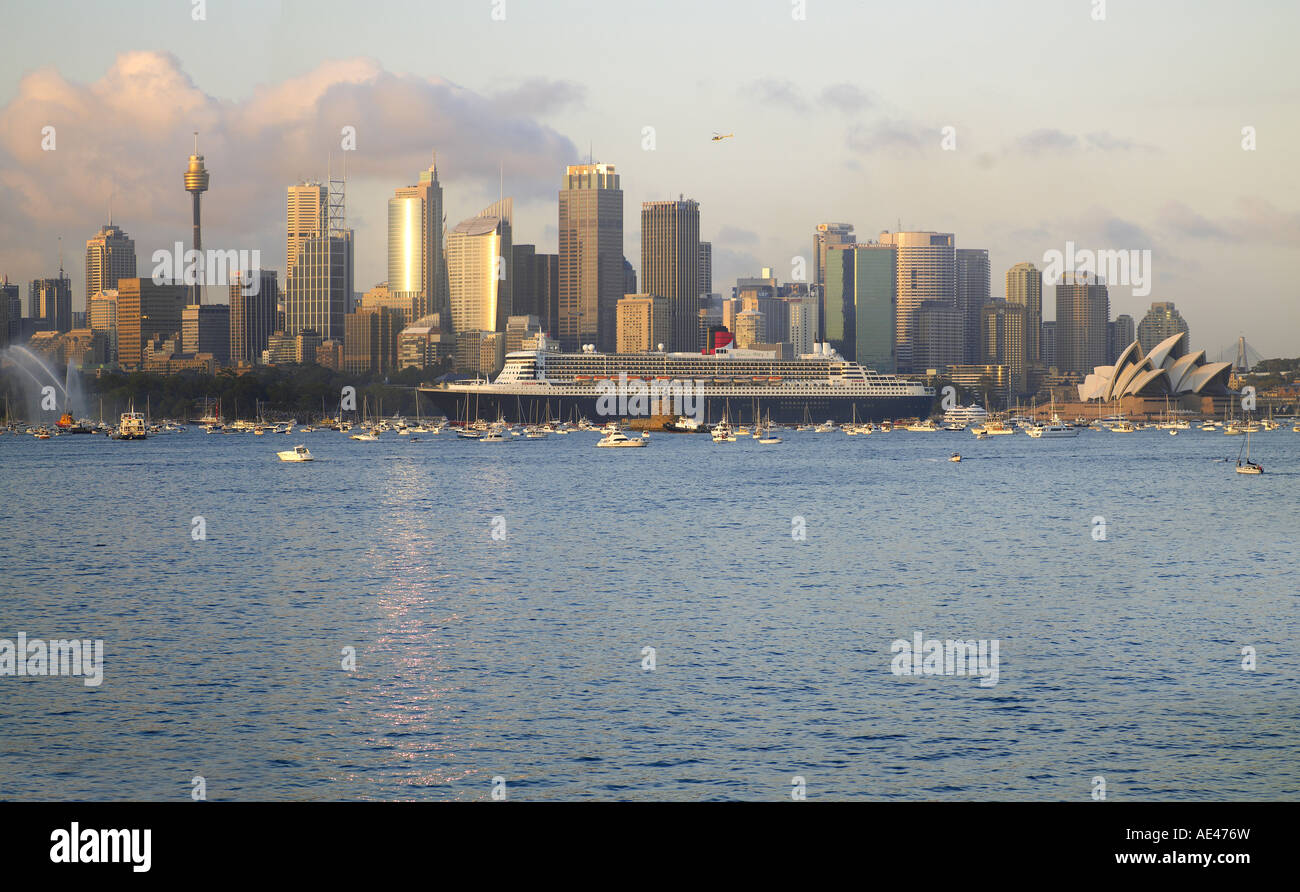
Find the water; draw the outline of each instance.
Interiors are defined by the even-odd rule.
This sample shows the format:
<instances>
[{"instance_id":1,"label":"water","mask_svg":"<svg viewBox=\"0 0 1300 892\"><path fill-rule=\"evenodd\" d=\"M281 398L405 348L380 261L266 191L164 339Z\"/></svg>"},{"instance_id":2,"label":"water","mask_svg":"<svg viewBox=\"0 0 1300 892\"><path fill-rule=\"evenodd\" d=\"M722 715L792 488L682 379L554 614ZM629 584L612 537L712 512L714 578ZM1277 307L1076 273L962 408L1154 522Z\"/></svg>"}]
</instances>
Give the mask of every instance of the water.
<instances>
[{"instance_id":1,"label":"water","mask_svg":"<svg viewBox=\"0 0 1300 892\"><path fill-rule=\"evenodd\" d=\"M794 775L805 777L809 799L1087 799L1099 774L1111 799L1206 800L1299 798L1300 654L1295 573L1300 436L1286 429L1252 438L1264 477L1233 474L1240 438L1197 432L1089 433L1070 440L904 433L857 436L788 433L779 447L660 434L646 450L598 450L590 433L490 446L445 435L356 443L335 432L268 436L176 434L138 442L0 435L0 636L104 638L105 680L93 690L74 678L1 678L0 799L183 799L201 774L210 799L485 799L501 775L512 799L788 799ZM919 631L936 638L1000 639L1000 682L990 689L961 677L900 677L890 673L890 643ZM320 461L297 465L276 462L273 452L306 442ZM1242 646L1257 648L1258 669L1242 670ZM791 539L793 516L806 518L807 541ZM342 648L356 648L356 670L341 669ZM205 518L207 540L191 539L193 517ZM1093 517L1105 517L1106 541L1093 540ZM493 517L505 517L506 540L492 539ZM655 671L640 668L645 646L655 648Z\"/></svg>"}]
</instances>

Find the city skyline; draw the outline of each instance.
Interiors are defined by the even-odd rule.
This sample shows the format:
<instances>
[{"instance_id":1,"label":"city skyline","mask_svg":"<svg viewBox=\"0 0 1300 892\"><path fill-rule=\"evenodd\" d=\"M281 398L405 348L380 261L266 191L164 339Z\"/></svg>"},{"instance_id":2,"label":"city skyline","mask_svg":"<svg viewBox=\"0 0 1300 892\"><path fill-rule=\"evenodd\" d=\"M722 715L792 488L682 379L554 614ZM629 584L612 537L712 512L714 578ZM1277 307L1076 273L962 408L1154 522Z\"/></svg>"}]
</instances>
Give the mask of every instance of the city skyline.
<instances>
[{"instance_id":1,"label":"city skyline","mask_svg":"<svg viewBox=\"0 0 1300 892\"><path fill-rule=\"evenodd\" d=\"M508 20L495 23L480 3L411 15L459 29L434 64L403 39L362 27L334 52L296 46L287 56L243 66L229 64L291 28L316 33L303 4L285 2L277 15L240 3L199 23L170 9L148 39L131 33L132 15L113 23L85 53L50 66L36 47L19 46L0 63L0 198L13 210L0 225L0 271L18 283L53 276L59 238L80 245L112 215L147 253L188 237L189 213L176 171L198 130L212 184L203 198L204 246L259 248L276 268L286 186L347 164L349 223L356 231L356 291L385 279L387 202L437 150L448 220L462 219L504 191L516 197L516 241L558 252L554 182L567 166L593 159L618 166L629 220L643 202L687 196L701 203L701 240L712 241L715 290L770 265L786 281L792 257L805 256L811 280L810 238L818 223L843 220L863 236L898 227L956 233L958 246L987 248L994 297L1007 269L1074 242L1096 249L1153 249L1154 288L1141 298L1112 285L1112 311L1140 317L1152 301L1174 301L1191 321L1199 344L1215 356L1243 333L1269 356L1296 353L1300 318L1282 248L1300 238L1300 201L1284 155L1297 124L1283 112L1288 93L1256 88L1275 54L1260 51L1259 41L1278 39L1207 3L1111 10L1108 21L1092 21L1088 4L993 3L977 11L946 3L925 37L936 52L905 65L896 57L919 44L879 48L898 70L837 57L847 27L868 25L866 14L831 4L812 4L805 21L793 21L785 3L759 10L732 3L690 14L793 50L820 50L787 64L738 63L729 73L643 71L633 64L615 87L590 81L578 60L541 52L564 15L511 5ZM963 81L939 50L970 34L1021 54L982 53L991 71ZM620 30L623 57L652 42L661 28L635 10ZM1220 37L1215 55L1187 60L1180 41L1212 27ZM68 23L19 9L14 19L37 39ZM470 57L503 45L521 52L486 74ZM226 38L251 20L268 28L231 56ZM624 227L624 254L641 273L639 221ZM878 23L909 33L920 13L893 9ZM339 24L355 21L357 12L327 3L310 7ZM77 309L83 309L83 268L69 268ZM356 127L356 151L342 151L339 131ZM42 152L41 132L54 125L58 148ZM662 76L691 102L678 102L655 81ZM1259 130L1255 151L1242 149L1246 126ZM707 134L720 127L737 137L713 144ZM980 97L987 83L999 86L999 103ZM954 128L955 151L940 146L948 126ZM1238 315L1244 298L1253 313L1248 323ZM1141 69L1129 61L1143 40ZM613 50L592 45L592 60Z\"/></svg>"}]
</instances>

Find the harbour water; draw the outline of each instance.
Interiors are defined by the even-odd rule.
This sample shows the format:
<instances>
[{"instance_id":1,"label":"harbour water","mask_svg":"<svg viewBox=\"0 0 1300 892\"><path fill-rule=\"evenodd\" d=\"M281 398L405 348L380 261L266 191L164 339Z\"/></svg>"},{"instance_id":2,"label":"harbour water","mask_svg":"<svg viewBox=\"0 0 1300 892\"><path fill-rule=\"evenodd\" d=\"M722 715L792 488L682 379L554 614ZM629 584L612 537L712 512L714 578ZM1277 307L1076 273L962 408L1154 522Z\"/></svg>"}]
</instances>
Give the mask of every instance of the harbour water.
<instances>
[{"instance_id":1,"label":"harbour water","mask_svg":"<svg viewBox=\"0 0 1300 892\"><path fill-rule=\"evenodd\" d=\"M75 678L1 678L0 799L187 799L199 775L211 800L487 799L500 776L511 799L788 799L799 776L810 799L1088 800L1100 775L1110 800L1300 799L1300 632L1295 565L1300 529L1300 435L1285 429L1251 438L1262 478L1232 473L1242 438L1199 432L1084 433L1064 440L907 433L869 435L786 433L783 445L715 444L706 436L654 436L649 449L605 450L585 432L490 446L444 434L356 443L335 432L254 437L182 433L123 443L90 436L0 436L0 636L103 638L104 682L93 689ZM926 638L999 639L999 683L984 688L968 677L894 675L890 643L921 631ZM273 453L306 442L318 461L285 465ZM1255 648L1257 668L1243 670L1242 648ZM355 648L355 670L342 669L344 648Z\"/></svg>"}]
</instances>

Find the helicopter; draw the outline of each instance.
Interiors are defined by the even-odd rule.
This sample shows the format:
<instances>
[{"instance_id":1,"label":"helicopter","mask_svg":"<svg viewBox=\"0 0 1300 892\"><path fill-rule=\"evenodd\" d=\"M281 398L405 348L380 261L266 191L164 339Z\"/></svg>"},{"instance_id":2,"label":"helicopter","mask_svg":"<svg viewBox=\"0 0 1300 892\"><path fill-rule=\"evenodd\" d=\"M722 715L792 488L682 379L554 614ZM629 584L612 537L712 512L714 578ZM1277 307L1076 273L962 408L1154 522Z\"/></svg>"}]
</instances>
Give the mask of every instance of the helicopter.
<instances>
[{"instance_id":1,"label":"helicopter","mask_svg":"<svg viewBox=\"0 0 1300 892\"><path fill-rule=\"evenodd\" d=\"M711 139L716 142L724 140L728 138L734 137L734 133L721 134L716 131L715 130Z\"/></svg>"}]
</instances>

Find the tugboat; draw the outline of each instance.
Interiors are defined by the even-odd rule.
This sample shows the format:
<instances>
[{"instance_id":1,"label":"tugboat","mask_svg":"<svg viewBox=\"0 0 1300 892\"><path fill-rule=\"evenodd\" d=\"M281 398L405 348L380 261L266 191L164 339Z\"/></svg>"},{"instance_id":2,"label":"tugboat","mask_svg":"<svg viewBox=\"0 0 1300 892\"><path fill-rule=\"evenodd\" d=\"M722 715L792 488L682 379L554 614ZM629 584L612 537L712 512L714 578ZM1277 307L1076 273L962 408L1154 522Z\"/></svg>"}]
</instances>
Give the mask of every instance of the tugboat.
<instances>
[{"instance_id":1,"label":"tugboat","mask_svg":"<svg viewBox=\"0 0 1300 892\"><path fill-rule=\"evenodd\" d=\"M88 434L93 433L93 429L84 423L77 423L69 412L65 412L56 423L56 426L61 433L80 434Z\"/></svg>"}]
</instances>

